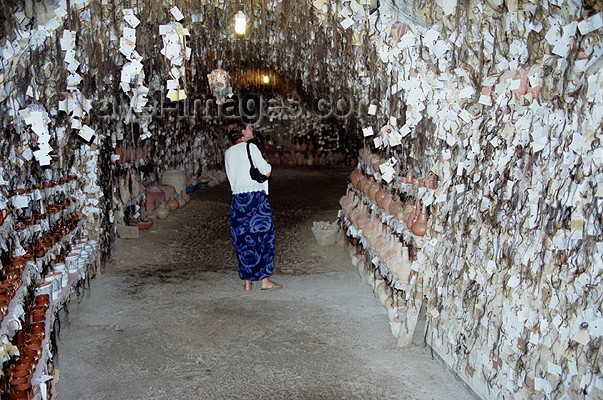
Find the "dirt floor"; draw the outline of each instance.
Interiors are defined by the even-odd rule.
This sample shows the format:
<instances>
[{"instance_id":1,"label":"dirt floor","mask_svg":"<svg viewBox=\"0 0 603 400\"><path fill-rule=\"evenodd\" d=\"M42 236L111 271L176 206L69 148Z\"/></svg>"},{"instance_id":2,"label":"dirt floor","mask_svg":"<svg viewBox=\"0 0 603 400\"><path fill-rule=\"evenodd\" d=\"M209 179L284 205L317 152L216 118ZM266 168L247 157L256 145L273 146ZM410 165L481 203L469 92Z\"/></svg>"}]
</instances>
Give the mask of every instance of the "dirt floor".
<instances>
[{"instance_id":1,"label":"dirt floor","mask_svg":"<svg viewBox=\"0 0 603 400\"><path fill-rule=\"evenodd\" d=\"M368 285L360 279L343 247L318 247L309 228L315 220L335 220L349 171L343 169L281 168L274 171L269 197L273 207L277 238L277 249L274 280L285 285L282 290L244 292L236 271L236 261L230 241L228 222L230 191L226 184L196 193L188 205L141 234L141 240L119 241L114 261L92 283L90 297L70 306L69 322L63 324L60 337L58 366L60 371L59 396L60 400L127 399L465 399L474 397L438 360L432 360L429 350L418 346L398 350L390 330L386 311L377 301Z\"/></svg>"}]
</instances>

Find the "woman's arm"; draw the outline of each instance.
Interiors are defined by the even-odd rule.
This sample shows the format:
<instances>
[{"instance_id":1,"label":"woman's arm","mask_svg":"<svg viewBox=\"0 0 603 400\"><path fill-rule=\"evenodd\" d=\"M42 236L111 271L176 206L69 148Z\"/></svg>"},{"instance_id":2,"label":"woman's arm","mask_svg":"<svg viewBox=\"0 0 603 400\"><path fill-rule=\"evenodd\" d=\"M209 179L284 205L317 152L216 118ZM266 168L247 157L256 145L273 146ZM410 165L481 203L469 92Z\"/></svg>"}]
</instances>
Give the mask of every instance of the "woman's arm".
<instances>
[{"instance_id":1,"label":"woman's arm","mask_svg":"<svg viewBox=\"0 0 603 400\"><path fill-rule=\"evenodd\" d=\"M272 168L270 164L266 162L261 153L259 149L255 144L251 143L250 146L250 150L254 164L263 175L270 176Z\"/></svg>"}]
</instances>

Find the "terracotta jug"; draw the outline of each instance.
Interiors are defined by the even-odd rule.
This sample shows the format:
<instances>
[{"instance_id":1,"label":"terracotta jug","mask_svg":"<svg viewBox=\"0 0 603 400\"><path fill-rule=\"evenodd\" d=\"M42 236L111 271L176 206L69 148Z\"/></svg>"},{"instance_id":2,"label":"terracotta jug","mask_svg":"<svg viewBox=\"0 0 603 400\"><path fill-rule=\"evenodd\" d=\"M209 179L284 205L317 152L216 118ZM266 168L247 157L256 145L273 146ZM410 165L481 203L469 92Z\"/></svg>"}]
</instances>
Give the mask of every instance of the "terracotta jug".
<instances>
[{"instance_id":1,"label":"terracotta jug","mask_svg":"<svg viewBox=\"0 0 603 400\"><path fill-rule=\"evenodd\" d=\"M406 220L406 224L409 230L411 229L418 216L420 215L419 205L419 201L417 200L411 212L408 216Z\"/></svg>"},{"instance_id":2,"label":"terracotta jug","mask_svg":"<svg viewBox=\"0 0 603 400\"><path fill-rule=\"evenodd\" d=\"M186 190L181 192L180 197L184 200L184 204L188 204L188 201L189 203L191 199L190 197L186 191Z\"/></svg>"},{"instance_id":3,"label":"terracotta jug","mask_svg":"<svg viewBox=\"0 0 603 400\"><path fill-rule=\"evenodd\" d=\"M414 224L413 224L411 229L412 233L418 236L424 236L426 232L427 228L427 214L426 207L427 206L423 205L421 212Z\"/></svg>"},{"instance_id":4,"label":"terracotta jug","mask_svg":"<svg viewBox=\"0 0 603 400\"><path fill-rule=\"evenodd\" d=\"M167 205L170 210L173 211L177 210L180 206L179 202L175 197L167 202Z\"/></svg>"},{"instance_id":5,"label":"terracotta jug","mask_svg":"<svg viewBox=\"0 0 603 400\"><path fill-rule=\"evenodd\" d=\"M393 197L391 193L387 192L384 197L382 201L382 207L386 212L391 214L389 210L390 208L391 202L393 201Z\"/></svg>"},{"instance_id":6,"label":"terracotta jug","mask_svg":"<svg viewBox=\"0 0 603 400\"><path fill-rule=\"evenodd\" d=\"M396 275L401 282L408 285L411 271L412 271L411 266L411 262L409 256L409 250L407 246L402 246L401 251L401 258L397 268Z\"/></svg>"},{"instance_id":7,"label":"terracotta jug","mask_svg":"<svg viewBox=\"0 0 603 400\"><path fill-rule=\"evenodd\" d=\"M383 186L382 185L375 195L375 203L379 206L377 207L383 208L383 202L384 198L388 192L387 193L387 189Z\"/></svg>"},{"instance_id":8,"label":"terracotta jug","mask_svg":"<svg viewBox=\"0 0 603 400\"><path fill-rule=\"evenodd\" d=\"M146 206L145 204L146 211L150 213L154 211L161 203L165 201L165 197L161 189L157 185L152 185L147 188L146 193Z\"/></svg>"},{"instance_id":9,"label":"terracotta jug","mask_svg":"<svg viewBox=\"0 0 603 400\"><path fill-rule=\"evenodd\" d=\"M165 202L163 203L161 203L156 210L157 217L160 219L164 219L168 217L170 213L170 209L168 207Z\"/></svg>"},{"instance_id":10,"label":"terracotta jug","mask_svg":"<svg viewBox=\"0 0 603 400\"><path fill-rule=\"evenodd\" d=\"M186 203L183 197L178 195L176 199L179 205L179 208L185 207Z\"/></svg>"},{"instance_id":11,"label":"terracotta jug","mask_svg":"<svg viewBox=\"0 0 603 400\"><path fill-rule=\"evenodd\" d=\"M354 170L351 174L350 178L351 178L352 185L357 188L358 186L358 184L363 175L363 173L362 172L358 170Z\"/></svg>"},{"instance_id":12,"label":"terracotta jug","mask_svg":"<svg viewBox=\"0 0 603 400\"><path fill-rule=\"evenodd\" d=\"M380 186L377 182L373 182L369 188L368 193L369 198L374 202L375 202L375 197L376 193L380 190Z\"/></svg>"},{"instance_id":13,"label":"terracotta jug","mask_svg":"<svg viewBox=\"0 0 603 400\"><path fill-rule=\"evenodd\" d=\"M408 184L413 184L415 183L415 179L413 175L412 171L409 170L406 175L405 178L404 182Z\"/></svg>"}]
</instances>

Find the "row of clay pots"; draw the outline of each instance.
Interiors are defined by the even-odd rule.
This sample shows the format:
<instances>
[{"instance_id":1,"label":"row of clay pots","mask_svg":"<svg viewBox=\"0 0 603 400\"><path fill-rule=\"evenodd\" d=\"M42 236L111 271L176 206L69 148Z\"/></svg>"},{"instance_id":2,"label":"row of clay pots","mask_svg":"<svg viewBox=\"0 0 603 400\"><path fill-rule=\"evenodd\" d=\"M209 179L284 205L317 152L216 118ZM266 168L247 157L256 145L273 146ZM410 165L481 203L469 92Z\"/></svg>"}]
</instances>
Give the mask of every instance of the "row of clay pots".
<instances>
[{"instance_id":1,"label":"row of clay pots","mask_svg":"<svg viewBox=\"0 0 603 400\"><path fill-rule=\"evenodd\" d=\"M23 195L31 193L35 189L41 190L49 188L56 186L63 185L63 184L77 180L77 175L69 175L60 179L32 185L34 187L20 188L8 191L8 196L11 197L17 195Z\"/></svg>"},{"instance_id":2,"label":"row of clay pots","mask_svg":"<svg viewBox=\"0 0 603 400\"><path fill-rule=\"evenodd\" d=\"M20 400L31 399L33 395L33 389L31 381L36 365L42 354L42 342L45 338L46 322L46 315L47 311L50 306L50 295L40 295L35 297L34 303L29 310L29 314L30 320L24 330L17 335L17 346L20 355L16 360L8 369L8 376L10 387L8 394L8 400Z\"/></svg>"},{"instance_id":3,"label":"row of clay pots","mask_svg":"<svg viewBox=\"0 0 603 400\"><path fill-rule=\"evenodd\" d=\"M164 219L168 217L171 211L174 211L185 206L190 201L190 197L184 189L179 195L175 195L175 192L172 186L166 185L154 185L156 188L150 187L147 191L147 201L145 211L150 218ZM163 187L168 187L172 189L167 191L167 188L161 188Z\"/></svg>"},{"instance_id":4,"label":"row of clay pots","mask_svg":"<svg viewBox=\"0 0 603 400\"><path fill-rule=\"evenodd\" d=\"M62 211L71 206L71 200L68 199L46 206L46 213L43 213L34 211L32 216L27 217L25 216L20 216L16 223L15 230L22 230L29 226L39 223L48 218Z\"/></svg>"},{"instance_id":5,"label":"row of clay pots","mask_svg":"<svg viewBox=\"0 0 603 400\"><path fill-rule=\"evenodd\" d=\"M413 211L415 207L411 202L402 202L397 194L392 194L387 187L371 177L368 177L358 170L354 170L350 176L353 186L358 190L363 193L380 208L392 215L398 220L407 222L408 227L416 236L423 236L427 228L427 215L426 208L423 206L425 213L421 212L413 214L413 218L409 221L409 217ZM416 222L417 226L413 229ZM415 215L417 219L415 222Z\"/></svg>"},{"instance_id":6,"label":"row of clay pots","mask_svg":"<svg viewBox=\"0 0 603 400\"><path fill-rule=\"evenodd\" d=\"M344 197L340 201L345 214L350 218L354 225L362 230L371 247L379 254L379 258L383 261L400 282L405 284L409 283L412 261L409 255L409 249L400 241L398 236L394 235L388 228L384 226L379 218L375 213L371 213L369 207L362 202L361 198L351 191L348 191Z\"/></svg>"},{"instance_id":7,"label":"row of clay pots","mask_svg":"<svg viewBox=\"0 0 603 400\"><path fill-rule=\"evenodd\" d=\"M420 178L416 179L410 170L401 178L401 182L407 184L416 184L421 187L425 187L429 189L436 189L438 178L435 173L431 172ZM359 157L366 165L370 165L373 171L379 171L379 166L387 160L379 155L371 152L368 148L364 148L359 151Z\"/></svg>"}]
</instances>

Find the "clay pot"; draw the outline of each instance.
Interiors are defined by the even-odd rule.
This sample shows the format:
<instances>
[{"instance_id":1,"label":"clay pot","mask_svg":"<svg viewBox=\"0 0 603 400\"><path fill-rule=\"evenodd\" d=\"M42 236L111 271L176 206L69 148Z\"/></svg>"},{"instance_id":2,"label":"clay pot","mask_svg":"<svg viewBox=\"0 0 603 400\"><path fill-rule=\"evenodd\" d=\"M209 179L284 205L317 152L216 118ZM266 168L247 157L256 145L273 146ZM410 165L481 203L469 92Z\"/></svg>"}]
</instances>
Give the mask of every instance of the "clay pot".
<instances>
[{"instance_id":1,"label":"clay pot","mask_svg":"<svg viewBox=\"0 0 603 400\"><path fill-rule=\"evenodd\" d=\"M165 197L166 202L172 199L175 199L177 193L176 192L173 186L169 185L157 185L162 191Z\"/></svg>"},{"instance_id":2,"label":"clay pot","mask_svg":"<svg viewBox=\"0 0 603 400\"><path fill-rule=\"evenodd\" d=\"M385 197L388 192L386 188L383 185L375 195L375 201L377 205L381 208L385 208L383 206L383 201Z\"/></svg>"},{"instance_id":3,"label":"clay pot","mask_svg":"<svg viewBox=\"0 0 603 400\"><path fill-rule=\"evenodd\" d=\"M406 224L409 230L411 229L417 217L419 216L420 212L418 203L418 199L411 212L406 219Z\"/></svg>"},{"instance_id":4,"label":"clay pot","mask_svg":"<svg viewBox=\"0 0 603 400\"><path fill-rule=\"evenodd\" d=\"M408 247L403 246L401 251L402 257L397 266L396 275L399 280L403 283L408 284L409 282L410 274L412 270L411 267L411 260L410 262Z\"/></svg>"},{"instance_id":5,"label":"clay pot","mask_svg":"<svg viewBox=\"0 0 603 400\"><path fill-rule=\"evenodd\" d=\"M8 217L9 213L9 210L7 209L3 209L1 210L0 211L0 227L4 222L4 220Z\"/></svg>"},{"instance_id":6,"label":"clay pot","mask_svg":"<svg viewBox=\"0 0 603 400\"><path fill-rule=\"evenodd\" d=\"M190 197L186 191L186 190L181 192L180 196L184 201L185 206L187 203L190 202Z\"/></svg>"},{"instance_id":7,"label":"clay pot","mask_svg":"<svg viewBox=\"0 0 603 400\"><path fill-rule=\"evenodd\" d=\"M399 214L403 209L401 202L398 200L392 200L392 202L391 202L388 210L391 215L396 216L396 218L400 220L400 218L398 216Z\"/></svg>"},{"instance_id":8,"label":"clay pot","mask_svg":"<svg viewBox=\"0 0 603 400\"><path fill-rule=\"evenodd\" d=\"M180 206L179 201L175 198L170 200L167 203L167 205L170 210L170 211L174 211L178 209Z\"/></svg>"},{"instance_id":9,"label":"clay pot","mask_svg":"<svg viewBox=\"0 0 603 400\"><path fill-rule=\"evenodd\" d=\"M421 212L414 224L413 224L411 229L412 233L418 236L424 236L426 232L427 228L427 214L426 207L427 206L423 205Z\"/></svg>"},{"instance_id":10,"label":"clay pot","mask_svg":"<svg viewBox=\"0 0 603 400\"><path fill-rule=\"evenodd\" d=\"M351 174L350 178L353 186L357 188L358 188L358 184L361 178L364 176L362 172L358 170L354 170Z\"/></svg>"},{"instance_id":11,"label":"clay pot","mask_svg":"<svg viewBox=\"0 0 603 400\"><path fill-rule=\"evenodd\" d=\"M149 219L147 220L142 220L138 221L137 225L140 230L147 230L151 228L154 222L153 220Z\"/></svg>"},{"instance_id":12,"label":"clay pot","mask_svg":"<svg viewBox=\"0 0 603 400\"><path fill-rule=\"evenodd\" d=\"M163 203L161 203L156 210L157 217L160 219L164 219L168 217L170 213L170 209L165 202Z\"/></svg>"},{"instance_id":13,"label":"clay pot","mask_svg":"<svg viewBox=\"0 0 603 400\"><path fill-rule=\"evenodd\" d=\"M163 192L160 187L156 185L152 185L147 188L146 193L146 203L145 208L148 213L153 212L161 203L165 201L165 197Z\"/></svg>"},{"instance_id":14,"label":"clay pot","mask_svg":"<svg viewBox=\"0 0 603 400\"><path fill-rule=\"evenodd\" d=\"M186 176L183 171L172 169L174 170L167 170L164 174L162 178L162 184L166 185L170 185L174 188L176 193L180 193L186 190Z\"/></svg>"},{"instance_id":15,"label":"clay pot","mask_svg":"<svg viewBox=\"0 0 603 400\"><path fill-rule=\"evenodd\" d=\"M177 196L176 200L178 201L179 207L180 208L184 207L186 205L186 201L184 200L182 196Z\"/></svg>"},{"instance_id":16,"label":"clay pot","mask_svg":"<svg viewBox=\"0 0 603 400\"><path fill-rule=\"evenodd\" d=\"M375 197L376 193L380 190L380 186L377 182L373 182L375 183L372 183L368 190L368 196L374 203L375 201Z\"/></svg>"},{"instance_id":17,"label":"clay pot","mask_svg":"<svg viewBox=\"0 0 603 400\"><path fill-rule=\"evenodd\" d=\"M383 198L382 203L382 208L387 212L391 214L390 210L390 206L393 200L393 197L391 193L387 192Z\"/></svg>"}]
</instances>

